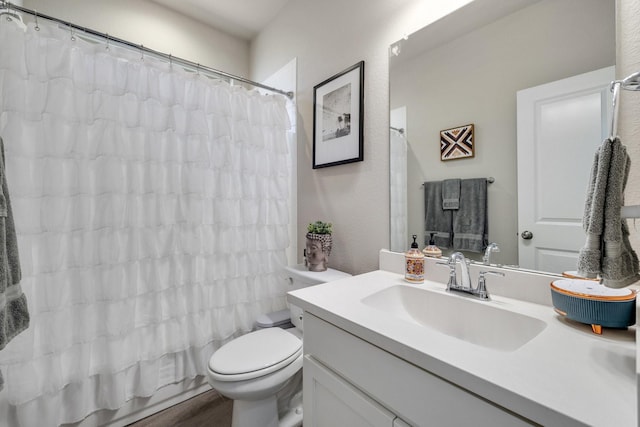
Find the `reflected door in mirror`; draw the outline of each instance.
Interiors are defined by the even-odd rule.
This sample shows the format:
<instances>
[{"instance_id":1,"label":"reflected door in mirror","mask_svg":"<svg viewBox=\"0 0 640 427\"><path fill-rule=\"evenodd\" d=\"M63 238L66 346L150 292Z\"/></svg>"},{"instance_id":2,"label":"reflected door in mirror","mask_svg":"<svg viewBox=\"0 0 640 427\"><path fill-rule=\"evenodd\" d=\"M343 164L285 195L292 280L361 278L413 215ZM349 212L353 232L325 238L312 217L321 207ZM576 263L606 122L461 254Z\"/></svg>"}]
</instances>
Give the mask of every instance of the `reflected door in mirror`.
<instances>
[{"instance_id":1,"label":"reflected door in mirror","mask_svg":"<svg viewBox=\"0 0 640 427\"><path fill-rule=\"evenodd\" d=\"M519 262L520 267L558 273L569 270L575 270L578 252L585 240L582 224L587 182L596 149L607 136L611 107L610 82L615 79L615 70L612 66L606 68L523 90L517 94L518 188ZM527 240L525 231L533 236Z\"/></svg>"}]
</instances>

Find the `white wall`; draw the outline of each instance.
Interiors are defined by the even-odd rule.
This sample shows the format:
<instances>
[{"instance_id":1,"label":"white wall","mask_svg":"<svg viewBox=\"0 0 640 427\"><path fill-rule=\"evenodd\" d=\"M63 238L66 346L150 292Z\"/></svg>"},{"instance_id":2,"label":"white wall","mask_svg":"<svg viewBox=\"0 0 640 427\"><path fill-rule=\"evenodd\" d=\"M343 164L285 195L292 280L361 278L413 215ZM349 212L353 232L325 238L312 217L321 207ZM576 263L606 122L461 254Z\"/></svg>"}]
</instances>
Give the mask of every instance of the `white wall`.
<instances>
[{"instance_id":1,"label":"white wall","mask_svg":"<svg viewBox=\"0 0 640 427\"><path fill-rule=\"evenodd\" d=\"M176 13L164 7L145 0L28 0L23 0L23 6L38 12L126 40L149 48L239 76L247 76L249 71L249 42L229 35L209 27L204 24Z\"/></svg>"},{"instance_id":2,"label":"white wall","mask_svg":"<svg viewBox=\"0 0 640 427\"><path fill-rule=\"evenodd\" d=\"M251 44L251 77L259 81L295 56L298 61L298 235L299 259L301 261L306 225L316 219L334 223L333 247L329 266L354 274L375 270L378 266L378 251L389 246L389 141L388 48L391 43L465 4L468 0L440 0L436 1L404 0L391 1L379 0L296 0L288 3L282 11ZM361 60L365 60L364 162L312 170L313 87L319 83Z\"/></svg>"}]
</instances>

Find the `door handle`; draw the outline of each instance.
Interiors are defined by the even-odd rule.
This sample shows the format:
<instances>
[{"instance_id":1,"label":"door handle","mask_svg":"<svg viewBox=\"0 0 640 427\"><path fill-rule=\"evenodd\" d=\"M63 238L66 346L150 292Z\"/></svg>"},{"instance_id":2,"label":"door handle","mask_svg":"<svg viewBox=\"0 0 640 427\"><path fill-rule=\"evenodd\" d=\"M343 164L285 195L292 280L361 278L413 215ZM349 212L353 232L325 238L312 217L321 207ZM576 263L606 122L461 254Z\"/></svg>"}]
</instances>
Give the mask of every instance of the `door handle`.
<instances>
[{"instance_id":1,"label":"door handle","mask_svg":"<svg viewBox=\"0 0 640 427\"><path fill-rule=\"evenodd\" d=\"M521 233L521 235L522 239L529 240L533 238L533 233L529 231L526 230Z\"/></svg>"}]
</instances>

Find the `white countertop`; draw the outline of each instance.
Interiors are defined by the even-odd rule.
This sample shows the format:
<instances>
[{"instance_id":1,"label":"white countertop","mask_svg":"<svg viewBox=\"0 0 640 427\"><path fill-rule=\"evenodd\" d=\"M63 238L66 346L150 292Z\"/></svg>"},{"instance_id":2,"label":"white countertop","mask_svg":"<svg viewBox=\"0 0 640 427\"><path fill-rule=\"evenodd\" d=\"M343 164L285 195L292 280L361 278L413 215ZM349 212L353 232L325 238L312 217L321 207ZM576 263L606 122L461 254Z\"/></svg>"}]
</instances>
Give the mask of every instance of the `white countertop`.
<instances>
[{"instance_id":1,"label":"white countertop","mask_svg":"<svg viewBox=\"0 0 640 427\"><path fill-rule=\"evenodd\" d=\"M491 301L478 303L495 305L543 320L548 325L538 336L514 351L500 351L478 346L413 323L386 314L361 302L365 296L396 285L431 288L439 292L446 292L443 284L426 281L421 285L409 285L400 274L379 270L349 278L290 292L287 300L309 312L399 357L527 418L544 425L637 426L636 360L635 327L624 330L605 329L602 335L592 334L590 326L570 321L557 314L552 307L493 295Z\"/></svg>"}]
</instances>

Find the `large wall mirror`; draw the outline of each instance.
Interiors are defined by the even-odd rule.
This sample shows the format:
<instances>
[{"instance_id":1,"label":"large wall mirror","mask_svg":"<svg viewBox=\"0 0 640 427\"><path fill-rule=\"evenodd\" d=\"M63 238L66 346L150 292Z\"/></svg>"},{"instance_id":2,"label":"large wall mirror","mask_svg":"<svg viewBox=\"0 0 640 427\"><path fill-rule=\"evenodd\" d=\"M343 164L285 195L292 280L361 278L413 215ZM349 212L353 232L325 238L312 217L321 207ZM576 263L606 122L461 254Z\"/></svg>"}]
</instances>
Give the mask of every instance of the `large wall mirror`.
<instances>
[{"instance_id":1,"label":"large wall mirror","mask_svg":"<svg viewBox=\"0 0 640 427\"><path fill-rule=\"evenodd\" d=\"M605 0L475 0L451 14L390 46L390 207L391 251L406 251L415 233L425 245L424 182L458 178L493 178L487 189L489 242L497 242L500 252L492 254L492 263L558 273L571 268L571 255L556 266L551 260L545 267L522 262L523 232L518 223L519 198L531 193L534 201L519 212L530 211L533 216L546 217L555 225L569 225L577 231L579 241L587 183L595 149L607 134L607 78L613 79L615 59L615 1ZM544 142L554 151L542 158L536 150L528 159L521 147L518 159L518 138L522 139L522 126L518 129L518 97L529 90L583 78L593 72L606 83L598 90L578 92L579 97L590 102L591 107L580 104L580 99L564 102L562 112L550 108L544 111L561 127L570 120L572 114L590 122L589 137L582 135L582 124L577 135L565 135L557 140ZM447 161L441 161L439 131L474 123L474 157ZM546 250L537 251L534 257L563 259L563 249ZM530 184L518 174L531 165L537 171L538 179ZM568 151L560 144L566 139L586 140L579 150ZM570 234L553 229L554 238L562 240ZM483 253L465 253L468 257L480 261ZM527 134L537 135L542 132L534 126ZM551 189L560 190L559 195L551 196Z\"/></svg>"}]
</instances>

